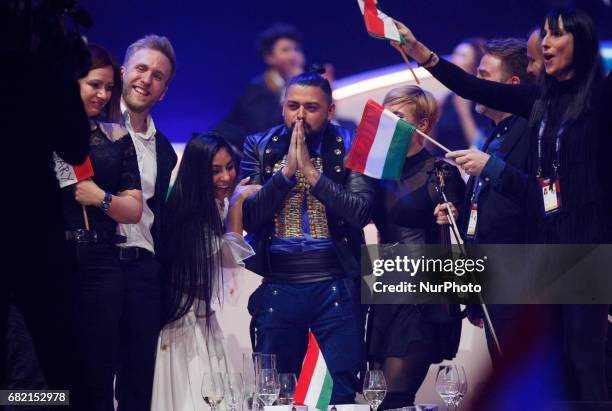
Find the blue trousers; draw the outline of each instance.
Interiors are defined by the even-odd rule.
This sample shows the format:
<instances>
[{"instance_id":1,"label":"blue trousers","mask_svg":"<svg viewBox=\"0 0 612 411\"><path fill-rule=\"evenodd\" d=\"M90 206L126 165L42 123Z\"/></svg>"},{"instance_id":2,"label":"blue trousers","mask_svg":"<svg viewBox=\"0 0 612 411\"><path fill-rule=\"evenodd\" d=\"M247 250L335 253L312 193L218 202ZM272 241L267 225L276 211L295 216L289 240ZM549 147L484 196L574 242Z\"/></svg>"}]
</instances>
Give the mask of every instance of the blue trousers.
<instances>
[{"instance_id":1,"label":"blue trousers","mask_svg":"<svg viewBox=\"0 0 612 411\"><path fill-rule=\"evenodd\" d=\"M278 373L292 372L299 376L308 341L308 329L312 330L322 352L332 377L333 385L331 404L345 404L354 402L355 394L359 390L357 375L360 369L364 341L363 324L361 317L359 294L354 279L338 279L305 284L290 284L264 283L250 296L248 308L252 317L251 324L253 349L257 352L276 354Z\"/></svg>"}]
</instances>

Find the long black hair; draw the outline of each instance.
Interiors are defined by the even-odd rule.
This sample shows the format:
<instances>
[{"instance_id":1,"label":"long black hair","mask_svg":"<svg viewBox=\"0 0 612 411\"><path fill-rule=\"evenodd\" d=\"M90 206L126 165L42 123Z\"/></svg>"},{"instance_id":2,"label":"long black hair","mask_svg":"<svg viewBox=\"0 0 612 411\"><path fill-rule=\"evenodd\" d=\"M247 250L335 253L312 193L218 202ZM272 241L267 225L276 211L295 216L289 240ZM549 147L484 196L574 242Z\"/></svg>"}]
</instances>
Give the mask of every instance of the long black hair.
<instances>
[{"instance_id":1,"label":"long black hair","mask_svg":"<svg viewBox=\"0 0 612 411\"><path fill-rule=\"evenodd\" d=\"M223 232L223 225L215 196L212 162L215 155L222 149L226 149L237 165L237 156L228 143L216 133L202 133L192 138L185 148L175 182L167 202L166 217L163 228L162 261L164 276L164 322L168 323L177 320L186 314L193 304L204 302L206 315L210 315L214 289L219 290L222 282L220 254L220 243Z\"/></svg>"},{"instance_id":2,"label":"long black hair","mask_svg":"<svg viewBox=\"0 0 612 411\"><path fill-rule=\"evenodd\" d=\"M570 8L559 8L548 13L545 20L548 24L550 30L559 29L559 18L562 19L565 31L572 33L574 42L572 63L574 71L574 95L563 116L563 121L567 123L573 122L591 109L594 84L603 78L603 72L599 50L599 42L597 32L592 20L586 13ZM530 125L537 127L544 116L547 106L553 95L558 80L552 76L545 73L539 78L540 86L540 95L535 104L531 114ZM539 31L544 35L544 23Z\"/></svg>"}]
</instances>

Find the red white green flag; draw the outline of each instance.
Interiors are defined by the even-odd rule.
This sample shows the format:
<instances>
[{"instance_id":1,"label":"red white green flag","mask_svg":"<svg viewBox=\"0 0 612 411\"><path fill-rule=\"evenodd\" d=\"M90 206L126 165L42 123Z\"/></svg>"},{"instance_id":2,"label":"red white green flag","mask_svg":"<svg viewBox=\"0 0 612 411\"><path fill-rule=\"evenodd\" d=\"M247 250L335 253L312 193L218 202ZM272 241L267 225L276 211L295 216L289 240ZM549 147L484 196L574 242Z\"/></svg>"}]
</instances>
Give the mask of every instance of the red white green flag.
<instances>
[{"instance_id":1,"label":"red white green flag","mask_svg":"<svg viewBox=\"0 0 612 411\"><path fill-rule=\"evenodd\" d=\"M325 360L312 331L309 331L309 342L307 351L304 360L294 395L294 400L297 405L307 405L310 409L315 408L319 410L326 411L330 402L333 386L333 380L326 364Z\"/></svg>"},{"instance_id":2,"label":"red white green flag","mask_svg":"<svg viewBox=\"0 0 612 411\"><path fill-rule=\"evenodd\" d=\"M56 176L59 182L60 188L62 188L90 178L94 176L92 164L89 156L87 156L86 160L80 165L73 166L67 163L54 152L53 154L54 160L54 165Z\"/></svg>"},{"instance_id":3,"label":"red white green flag","mask_svg":"<svg viewBox=\"0 0 612 411\"><path fill-rule=\"evenodd\" d=\"M413 133L417 130L414 126L391 112L378 103L368 99L348 158L347 167L373 178L399 181Z\"/></svg>"},{"instance_id":4,"label":"red white green flag","mask_svg":"<svg viewBox=\"0 0 612 411\"><path fill-rule=\"evenodd\" d=\"M365 21L367 32L375 38L393 40L404 44L404 39L400 34L392 18L383 13L379 8L378 1L376 0L357 0Z\"/></svg>"}]
</instances>

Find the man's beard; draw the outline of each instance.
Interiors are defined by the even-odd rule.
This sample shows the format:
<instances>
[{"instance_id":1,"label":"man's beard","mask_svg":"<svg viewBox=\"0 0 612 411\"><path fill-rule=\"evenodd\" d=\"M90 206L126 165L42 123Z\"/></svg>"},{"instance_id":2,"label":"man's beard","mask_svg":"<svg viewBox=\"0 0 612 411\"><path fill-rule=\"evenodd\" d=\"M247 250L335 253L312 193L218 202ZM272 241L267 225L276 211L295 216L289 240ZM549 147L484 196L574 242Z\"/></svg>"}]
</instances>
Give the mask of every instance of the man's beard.
<instances>
[{"instance_id":1,"label":"man's beard","mask_svg":"<svg viewBox=\"0 0 612 411\"><path fill-rule=\"evenodd\" d=\"M125 104L130 110L131 111L135 113L139 113L144 112L150 108L153 104L141 104L139 105L135 104L131 101L130 94L130 88L128 88L124 90L122 94L123 100ZM136 92L134 91L132 90L132 92Z\"/></svg>"}]
</instances>

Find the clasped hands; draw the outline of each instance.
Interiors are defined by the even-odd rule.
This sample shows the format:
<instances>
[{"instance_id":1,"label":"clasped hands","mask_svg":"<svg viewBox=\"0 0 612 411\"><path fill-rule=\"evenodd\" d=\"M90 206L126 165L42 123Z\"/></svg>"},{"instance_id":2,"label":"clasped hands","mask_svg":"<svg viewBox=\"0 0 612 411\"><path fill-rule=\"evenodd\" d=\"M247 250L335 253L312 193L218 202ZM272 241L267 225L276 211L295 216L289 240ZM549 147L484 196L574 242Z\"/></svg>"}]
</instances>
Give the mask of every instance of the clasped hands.
<instances>
[{"instance_id":1,"label":"clasped hands","mask_svg":"<svg viewBox=\"0 0 612 411\"><path fill-rule=\"evenodd\" d=\"M305 139L303 120L298 119L294 127L292 134L287 156L287 161L281 172L288 178L291 179L298 170L305 176L307 183L312 186L317 180L319 176L319 172L312 163Z\"/></svg>"}]
</instances>

